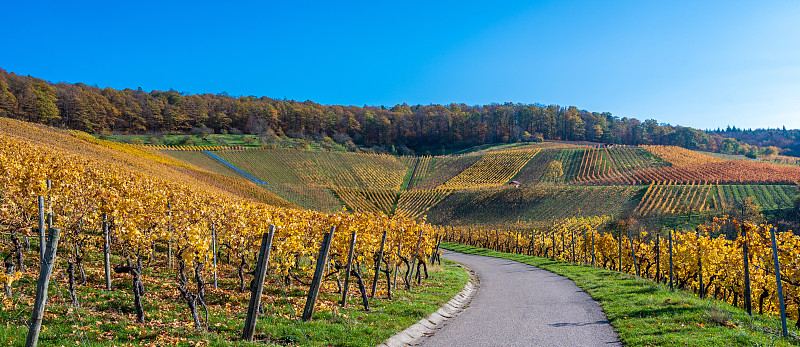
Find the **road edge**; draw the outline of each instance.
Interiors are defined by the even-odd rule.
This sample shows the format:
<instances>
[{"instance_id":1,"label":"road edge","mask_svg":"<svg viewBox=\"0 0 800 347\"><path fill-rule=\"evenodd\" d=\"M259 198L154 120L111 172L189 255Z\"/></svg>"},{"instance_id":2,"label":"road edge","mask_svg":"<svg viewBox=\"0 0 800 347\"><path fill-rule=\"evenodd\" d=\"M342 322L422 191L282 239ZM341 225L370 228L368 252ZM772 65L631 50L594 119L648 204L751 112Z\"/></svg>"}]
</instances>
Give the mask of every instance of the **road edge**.
<instances>
[{"instance_id":1,"label":"road edge","mask_svg":"<svg viewBox=\"0 0 800 347\"><path fill-rule=\"evenodd\" d=\"M415 346L420 345L426 338L435 334L435 332L445 326L449 321L457 316L464 311L472 300L480 287L480 279L474 271L468 267L462 264L455 265L463 268L469 272L470 279L465 285L463 289L435 312L417 322L406 329L394 335L377 346L380 347L388 347Z\"/></svg>"}]
</instances>

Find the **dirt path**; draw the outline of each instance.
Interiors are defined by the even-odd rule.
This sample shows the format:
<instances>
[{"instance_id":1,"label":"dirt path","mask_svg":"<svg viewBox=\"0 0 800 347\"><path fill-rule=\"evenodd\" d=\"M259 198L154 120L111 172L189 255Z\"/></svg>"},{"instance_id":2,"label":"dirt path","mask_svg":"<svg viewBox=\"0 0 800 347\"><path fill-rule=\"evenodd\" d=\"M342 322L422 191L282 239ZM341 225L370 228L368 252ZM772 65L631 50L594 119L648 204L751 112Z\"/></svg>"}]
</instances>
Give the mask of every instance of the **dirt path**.
<instances>
[{"instance_id":1,"label":"dirt path","mask_svg":"<svg viewBox=\"0 0 800 347\"><path fill-rule=\"evenodd\" d=\"M422 346L620 346L619 339L598 303L569 279L532 266L505 259L443 251L446 258L463 264L474 270L480 279L480 288L468 308L429 338L423 342Z\"/></svg>"}]
</instances>

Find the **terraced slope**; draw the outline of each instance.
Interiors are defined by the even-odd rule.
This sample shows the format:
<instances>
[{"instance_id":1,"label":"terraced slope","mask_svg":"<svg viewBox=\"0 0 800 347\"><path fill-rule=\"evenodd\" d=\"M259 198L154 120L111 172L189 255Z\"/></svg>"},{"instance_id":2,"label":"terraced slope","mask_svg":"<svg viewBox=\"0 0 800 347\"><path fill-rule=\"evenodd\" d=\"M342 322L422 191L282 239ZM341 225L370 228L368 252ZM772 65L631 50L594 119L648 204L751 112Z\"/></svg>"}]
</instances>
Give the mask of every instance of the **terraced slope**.
<instances>
[{"instance_id":1,"label":"terraced slope","mask_svg":"<svg viewBox=\"0 0 800 347\"><path fill-rule=\"evenodd\" d=\"M181 161L157 151L141 147L123 144L97 139L88 134L79 132L60 130L43 126L0 117L0 133L12 136L22 137L89 158L94 158L115 165L121 165L135 171L143 172L177 182L182 182L216 192L222 195L233 195L278 206L289 207L296 207L294 204L252 183L240 178L222 175L192 164Z\"/></svg>"},{"instance_id":2,"label":"terraced slope","mask_svg":"<svg viewBox=\"0 0 800 347\"><path fill-rule=\"evenodd\" d=\"M800 167L744 161L729 161L686 150L671 152L672 148L615 146L559 146L522 147L496 151L486 150L462 156L406 157L352 153L339 153L285 149L229 150L216 151L217 155L268 184L263 187L299 206L324 211L338 211L345 207L350 211L394 214L412 218L427 216L429 221L441 224L460 224L508 225L540 227L573 217L616 216L631 213L639 217L674 216L697 212L720 213L747 196L753 196L765 210L787 210L798 193L795 182L800 180ZM175 157L200 166L229 179L240 178L239 174L219 164L200 152L174 152ZM545 169L553 160L563 163L563 175L553 178L543 178ZM523 186L517 190L506 184L513 179Z\"/></svg>"},{"instance_id":3,"label":"terraced slope","mask_svg":"<svg viewBox=\"0 0 800 347\"><path fill-rule=\"evenodd\" d=\"M715 211L722 214L735 204L743 202L747 197L753 197L756 204L767 210L790 209L793 205L793 198L798 195L798 187L790 185L745 185L711 184L704 182L694 182L687 184L672 182L663 182L650 185L639 204L633 212L640 216L649 216L671 214L682 214Z\"/></svg>"},{"instance_id":4,"label":"terraced slope","mask_svg":"<svg viewBox=\"0 0 800 347\"><path fill-rule=\"evenodd\" d=\"M407 190L413 189L418 186L430 176L434 168L436 162L436 158L429 156L420 157L407 156L401 157L401 161L403 161L410 170L408 175L409 179L405 188Z\"/></svg>"},{"instance_id":5,"label":"terraced slope","mask_svg":"<svg viewBox=\"0 0 800 347\"><path fill-rule=\"evenodd\" d=\"M552 221L579 216L618 215L635 207L631 199L638 192L646 187L637 186L617 187L591 187L537 186L537 188L508 188L492 190L470 190L454 191L425 214L430 222L454 225L488 224L513 222Z\"/></svg>"},{"instance_id":6,"label":"terraced slope","mask_svg":"<svg viewBox=\"0 0 800 347\"><path fill-rule=\"evenodd\" d=\"M637 184L645 184L670 181L685 183L696 181L702 181L726 183L753 184L793 184L800 181L800 167L784 165L754 162L736 161L724 161L704 164L676 167L651 168L631 171L616 177L606 177L585 182L585 184L618 184L625 181Z\"/></svg>"},{"instance_id":7,"label":"terraced slope","mask_svg":"<svg viewBox=\"0 0 800 347\"><path fill-rule=\"evenodd\" d=\"M387 155L352 153L322 152L313 152L318 166L335 186L341 188L350 188L366 190L374 189L399 191L409 168L396 157Z\"/></svg>"},{"instance_id":8,"label":"terraced slope","mask_svg":"<svg viewBox=\"0 0 800 347\"><path fill-rule=\"evenodd\" d=\"M676 167L700 165L704 164L725 162L726 160L710 156L704 153L689 150L681 147L671 146L641 146L643 148Z\"/></svg>"},{"instance_id":9,"label":"terraced slope","mask_svg":"<svg viewBox=\"0 0 800 347\"><path fill-rule=\"evenodd\" d=\"M640 203L634 211L635 214L642 216L665 214L678 214L704 212L718 208L719 205L714 194L714 186L703 182L693 182L689 184L673 184L673 182L668 182L663 184L655 184L650 185Z\"/></svg>"},{"instance_id":10,"label":"terraced slope","mask_svg":"<svg viewBox=\"0 0 800 347\"><path fill-rule=\"evenodd\" d=\"M518 172L514 179L524 184L536 184L540 182L547 182L565 184L569 183L580 184L638 184L639 182L629 177L627 173L632 171L664 167L670 164L643 149L634 147L598 146L594 147L575 147L563 149L544 149ZM564 174L560 177L545 179L543 175L548 165L551 161L558 161L562 163Z\"/></svg>"},{"instance_id":11,"label":"terraced slope","mask_svg":"<svg viewBox=\"0 0 800 347\"><path fill-rule=\"evenodd\" d=\"M209 171L226 176L240 178L244 178L242 175L212 158L202 151L188 151L166 150L159 150L159 152L174 158L203 168Z\"/></svg>"},{"instance_id":12,"label":"terraced slope","mask_svg":"<svg viewBox=\"0 0 800 347\"><path fill-rule=\"evenodd\" d=\"M227 150L214 152L221 158L267 183L266 188L303 207L325 211L337 211L346 206L353 211L359 212L390 213L396 202L398 193L409 170L408 165L396 157L385 155L296 150L290 149L260 149L258 150Z\"/></svg>"},{"instance_id":13,"label":"terraced slope","mask_svg":"<svg viewBox=\"0 0 800 347\"><path fill-rule=\"evenodd\" d=\"M429 189L427 190L410 190L404 191L400 194L394 214L413 219L417 218L437 204L453 191L442 189Z\"/></svg>"},{"instance_id":14,"label":"terraced slope","mask_svg":"<svg viewBox=\"0 0 800 347\"><path fill-rule=\"evenodd\" d=\"M259 179L270 184L278 183L301 184L329 186L331 182L319 166L313 152L291 149L259 149L257 150L234 150L216 151L215 154L232 164L249 173Z\"/></svg>"},{"instance_id":15,"label":"terraced slope","mask_svg":"<svg viewBox=\"0 0 800 347\"><path fill-rule=\"evenodd\" d=\"M430 189L437 188L458 175L468 168L472 166L483 157L479 155L463 155L465 156L451 157L447 156L443 157L436 157L429 174L414 184L413 189Z\"/></svg>"},{"instance_id":16,"label":"terraced slope","mask_svg":"<svg viewBox=\"0 0 800 347\"><path fill-rule=\"evenodd\" d=\"M753 197L756 204L767 210L787 209L793 207L793 200L800 192L797 185L716 185L713 193L717 194L721 203L720 209L724 209L733 205L737 202L742 202L748 197Z\"/></svg>"},{"instance_id":17,"label":"terraced slope","mask_svg":"<svg viewBox=\"0 0 800 347\"><path fill-rule=\"evenodd\" d=\"M490 153L485 155L474 164L442 185L443 188L451 189L480 188L497 187L506 184L537 154L538 150L511 150Z\"/></svg>"},{"instance_id":18,"label":"terraced slope","mask_svg":"<svg viewBox=\"0 0 800 347\"><path fill-rule=\"evenodd\" d=\"M553 161L559 150L545 149L546 150L541 150L524 166L520 170L512 179L521 183L524 185L535 185L541 181L548 164Z\"/></svg>"}]
</instances>

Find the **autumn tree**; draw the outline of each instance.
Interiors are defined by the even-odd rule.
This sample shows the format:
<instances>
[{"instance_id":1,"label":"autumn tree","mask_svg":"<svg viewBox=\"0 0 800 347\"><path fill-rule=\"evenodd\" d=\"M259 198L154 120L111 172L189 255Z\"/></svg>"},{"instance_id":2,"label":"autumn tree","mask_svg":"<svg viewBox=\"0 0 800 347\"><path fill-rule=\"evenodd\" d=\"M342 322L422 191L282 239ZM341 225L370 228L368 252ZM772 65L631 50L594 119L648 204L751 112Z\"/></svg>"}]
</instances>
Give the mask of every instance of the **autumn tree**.
<instances>
[{"instance_id":1,"label":"autumn tree","mask_svg":"<svg viewBox=\"0 0 800 347\"><path fill-rule=\"evenodd\" d=\"M563 175L564 174L563 169L563 164L559 161L551 161L548 165L545 171L544 176L545 178L550 179L555 179Z\"/></svg>"},{"instance_id":2,"label":"autumn tree","mask_svg":"<svg viewBox=\"0 0 800 347\"><path fill-rule=\"evenodd\" d=\"M0 116L8 117L11 116L17 107L17 100L13 93L9 90L9 86L2 75L0 73Z\"/></svg>"},{"instance_id":3,"label":"autumn tree","mask_svg":"<svg viewBox=\"0 0 800 347\"><path fill-rule=\"evenodd\" d=\"M733 203L731 209L730 214L737 218L737 219L760 223L764 221L764 218L762 212L762 207L757 204L754 197L750 196L742 200L738 200Z\"/></svg>"},{"instance_id":4,"label":"autumn tree","mask_svg":"<svg viewBox=\"0 0 800 347\"><path fill-rule=\"evenodd\" d=\"M589 141L635 145L674 145L705 151L722 151L752 156L783 151L790 153L800 147L797 132L773 130L769 138L783 138L782 142L760 142L757 146L721 136L721 131L711 132L659 123L654 120L640 121L634 118L616 117L609 113L592 112L569 106L511 103L481 105L451 104L367 106L324 105L310 101L282 100L251 96L234 97L226 93L189 95L174 90L146 92L140 89L117 90L81 84L53 83L29 76L20 76L0 69L0 115L18 119L99 133L110 131L131 133L186 132L193 128L212 128L216 132L235 132L238 128L251 135L260 135L271 129L276 135L306 139L313 137L322 138L339 132L353 139L353 146L403 146L420 153L495 143L537 140L552 140ZM741 134L740 128L723 134Z\"/></svg>"}]
</instances>

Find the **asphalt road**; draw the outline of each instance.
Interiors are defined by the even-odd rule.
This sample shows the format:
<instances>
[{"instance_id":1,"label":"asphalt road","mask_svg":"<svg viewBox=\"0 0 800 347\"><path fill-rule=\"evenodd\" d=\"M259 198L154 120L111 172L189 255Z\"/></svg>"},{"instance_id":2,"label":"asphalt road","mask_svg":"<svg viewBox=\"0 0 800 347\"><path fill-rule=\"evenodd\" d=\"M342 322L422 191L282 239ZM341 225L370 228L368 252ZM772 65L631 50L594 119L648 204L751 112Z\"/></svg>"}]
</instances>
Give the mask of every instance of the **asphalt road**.
<instances>
[{"instance_id":1,"label":"asphalt road","mask_svg":"<svg viewBox=\"0 0 800 347\"><path fill-rule=\"evenodd\" d=\"M599 304L567 278L532 266L509 260L475 255L470 255L443 250L445 258L461 263L474 270L480 279L480 287L468 308L429 338L423 342L421 346L621 346L618 336L608 321Z\"/></svg>"}]
</instances>

